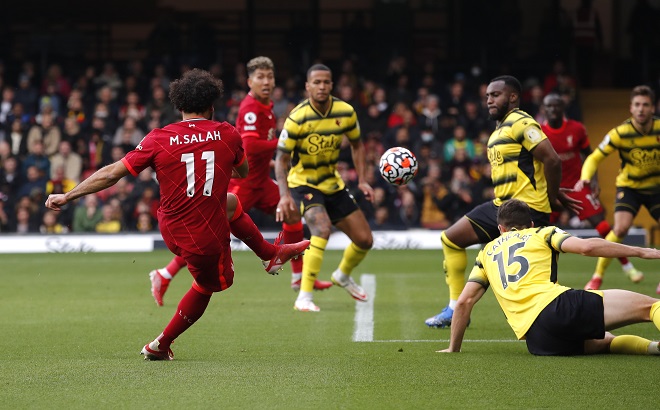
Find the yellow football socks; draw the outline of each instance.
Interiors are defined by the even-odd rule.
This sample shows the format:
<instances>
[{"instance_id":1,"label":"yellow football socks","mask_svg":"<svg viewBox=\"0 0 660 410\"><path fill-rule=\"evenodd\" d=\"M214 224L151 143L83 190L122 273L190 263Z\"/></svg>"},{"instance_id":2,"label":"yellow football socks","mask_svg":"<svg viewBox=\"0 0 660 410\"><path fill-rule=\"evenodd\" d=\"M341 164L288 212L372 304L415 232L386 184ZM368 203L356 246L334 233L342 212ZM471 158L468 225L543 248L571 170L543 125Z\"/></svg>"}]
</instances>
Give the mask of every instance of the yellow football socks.
<instances>
[{"instance_id":1,"label":"yellow football socks","mask_svg":"<svg viewBox=\"0 0 660 410\"><path fill-rule=\"evenodd\" d=\"M310 241L310 247L305 252L303 256L303 272L301 284L301 292L313 292L315 282L321 269L324 253L328 240L317 236L311 236Z\"/></svg>"},{"instance_id":2,"label":"yellow football socks","mask_svg":"<svg viewBox=\"0 0 660 410\"><path fill-rule=\"evenodd\" d=\"M448 239L443 231L441 236L444 258L443 265L446 277L446 282L449 288L450 300L457 300L461 293L465 285L465 270L467 266L467 253L465 249L458 246Z\"/></svg>"},{"instance_id":3,"label":"yellow football socks","mask_svg":"<svg viewBox=\"0 0 660 410\"><path fill-rule=\"evenodd\" d=\"M350 276L354 268L361 263L361 262L365 257L368 251L360 248L352 242L351 242L344 251L342 259L339 265L339 270L346 275Z\"/></svg>"},{"instance_id":4,"label":"yellow football socks","mask_svg":"<svg viewBox=\"0 0 660 410\"><path fill-rule=\"evenodd\" d=\"M602 278L605 272L611 261L611 258L607 258L599 257L597 263L594 274L595 275ZM606 235L605 240L616 243L622 243L623 239L617 236L614 232L615 231L611 231Z\"/></svg>"},{"instance_id":5,"label":"yellow football socks","mask_svg":"<svg viewBox=\"0 0 660 410\"><path fill-rule=\"evenodd\" d=\"M610 353L615 354L644 355L652 354L649 346L652 342L649 340L638 336L630 335L622 335L620 336L616 336L612 341L610 347Z\"/></svg>"}]
</instances>

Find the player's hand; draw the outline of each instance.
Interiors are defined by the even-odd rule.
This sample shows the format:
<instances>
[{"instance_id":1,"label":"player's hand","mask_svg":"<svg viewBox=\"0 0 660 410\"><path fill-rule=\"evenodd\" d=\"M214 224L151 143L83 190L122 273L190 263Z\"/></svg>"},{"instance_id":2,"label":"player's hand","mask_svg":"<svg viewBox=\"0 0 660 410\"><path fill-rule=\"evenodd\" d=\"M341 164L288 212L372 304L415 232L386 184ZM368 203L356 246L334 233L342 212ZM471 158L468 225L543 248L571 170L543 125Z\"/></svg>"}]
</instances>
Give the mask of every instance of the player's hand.
<instances>
[{"instance_id":1,"label":"player's hand","mask_svg":"<svg viewBox=\"0 0 660 410\"><path fill-rule=\"evenodd\" d=\"M374 191L372 187L366 182L361 182L358 184L358 188L363 195L364 195L365 199L373 203L375 199Z\"/></svg>"},{"instance_id":2,"label":"player's hand","mask_svg":"<svg viewBox=\"0 0 660 410\"><path fill-rule=\"evenodd\" d=\"M66 199L64 194L50 194L47 199L45 203L45 206L50 209L58 211L62 209L60 208L69 202Z\"/></svg>"},{"instance_id":3,"label":"player's hand","mask_svg":"<svg viewBox=\"0 0 660 410\"><path fill-rule=\"evenodd\" d=\"M574 191L578 192L583 190L582 189L588 184L590 184L590 180L578 180L574 187Z\"/></svg>"},{"instance_id":4,"label":"player's hand","mask_svg":"<svg viewBox=\"0 0 660 410\"><path fill-rule=\"evenodd\" d=\"M641 248L642 250L642 254L638 257L645 259L660 259L660 251L659 249L651 248Z\"/></svg>"},{"instance_id":5,"label":"player's hand","mask_svg":"<svg viewBox=\"0 0 660 410\"><path fill-rule=\"evenodd\" d=\"M297 212L297 208L293 199L289 194L285 196L281 197L276 208L275 216L276 222L283 222L289 218L293 213Z\"/></svg>"},{"instance_id":6,"label":"player's hand","mask_svg":"<svg viewBox=\"0 0 660 410\"><path fill-rule=\"evenodd\" d=\"M557 199L562 207L578 215L582 209L581 203L580 201L569 196L568 193L573 192L573 190L568 189L564 188L560 188Z\"/></svg>"}]
</instances>

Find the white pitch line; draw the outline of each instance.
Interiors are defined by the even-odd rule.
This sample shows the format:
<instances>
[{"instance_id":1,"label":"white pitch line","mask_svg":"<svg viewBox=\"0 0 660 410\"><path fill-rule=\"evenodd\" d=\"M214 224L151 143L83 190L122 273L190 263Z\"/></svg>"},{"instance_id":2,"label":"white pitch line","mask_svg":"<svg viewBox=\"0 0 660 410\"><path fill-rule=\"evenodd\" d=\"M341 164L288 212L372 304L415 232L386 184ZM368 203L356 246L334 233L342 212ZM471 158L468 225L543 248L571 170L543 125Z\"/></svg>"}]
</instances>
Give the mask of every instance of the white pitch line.
<instances>
[{"instance_id":1,"label":"white pitch line","mask_svg":"<svg viewBox=\"0 0 660 410\"><path fill-rule=\"evenodd\" d=\"M367 302L356 302L356 311L354 320L355 324L353 339L354 342L373 342L374 326L374 302L376 295L376 282L375 275L371 274L361 274L361 285L369 297Z\"/></svg>"}]
</instances>

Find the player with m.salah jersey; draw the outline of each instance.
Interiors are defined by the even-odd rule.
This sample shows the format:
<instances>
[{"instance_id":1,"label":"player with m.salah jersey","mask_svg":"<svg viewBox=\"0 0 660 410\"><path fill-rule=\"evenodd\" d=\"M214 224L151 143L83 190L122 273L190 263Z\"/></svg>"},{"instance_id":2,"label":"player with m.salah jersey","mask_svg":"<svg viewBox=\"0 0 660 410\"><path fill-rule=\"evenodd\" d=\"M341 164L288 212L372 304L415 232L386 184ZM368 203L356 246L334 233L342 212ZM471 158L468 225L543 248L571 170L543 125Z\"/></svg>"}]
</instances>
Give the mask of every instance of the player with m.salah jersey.
<instances>
[{"instance_id":1,"label":"player with m.salah jersey","mask_svg":"<svg viewBox=\"0 0 660 410\"><path fill-rule=\"evenodd\" d=\"M582 123L565 117L565 101L557 94L549 94L544 98L543 102L547 120L540 126L562 161L562 178L559 187L571 190L567 195L581 202L582 208L577 215L580 220L588 220L601 237L605 238L611 230L611 226L605 219L605 212L598 198L598 192L593 192L591 187L587 184L579 191L572 191L578 181L579 181L584 160L592 152L586 130ZM635 275L638 271L626 257L619 258L625 273ZM592 289L599 289L601 284L598 278L589 282L585 288ZM551 224L555 224L559 218L559 212L552 212L551 217ZM597 188L597 184L594 179L593 184Z\"/></svg>"},{"instance_id":2,"label":"player with m.salah jersey","mask_svg":"<svg viewBox=\"0 0 660 410\"><path fill-rule=\"evenodd\" d=\"M242 210L248 211L255 208L269 215L275 215L280 196L278 186L270 177L271 164L278 142L276 130L277 121L272 109L273 105L270 96L275 85L274 65L268 57L259 56L252 59L246 65L248 77L249 92L240 104L236 124L236 128L240 134L249 167L248 176L240 179L234 178L229 183L228 191L236 196ZM152 283L151 293L159 307L163 304L163 297L168 288L170 281L187 264L183 258L175 256L165 267L151 271L149 275ZM304 239L303 225L299 213L291 213L290 217L283 222L283 230L275 240L275 244L283 243L288 244L298 243ZM291 286L294 291L299 291L302 273L302 257L297 257L291 260L292 275ZM316 280L314 286L315 290L323 290L332 286L332 282ZM266 269L271 271L272 262ZM232 230L235 236L238 234ZM246 238L240 238L245 242Z\"/></svg>"},{"instance_id":3,"label":"player with m.salah jersey","mask_svg":"<svg viewBox=\"0 0 660 410\"><path fill-rule=\"evenodd\" d=\"M226 211L227 191L233 168L246 160L240 136L234 127L225 122L221 123L204 119L191 119L168 125L161 129L154 129L143 139L136 149L128 153L122 160L133 176L153 164L157 171L161 192L161 201L158 213L159 225L168 241L189 252L197 254L219 253L229 245L230 231ZM196 232L212 232L213 234L195 235ZM170 158L180 158L180 162L174 162ZM185 196L176 193L186 192Z\"/></svg>"}]
</instances>

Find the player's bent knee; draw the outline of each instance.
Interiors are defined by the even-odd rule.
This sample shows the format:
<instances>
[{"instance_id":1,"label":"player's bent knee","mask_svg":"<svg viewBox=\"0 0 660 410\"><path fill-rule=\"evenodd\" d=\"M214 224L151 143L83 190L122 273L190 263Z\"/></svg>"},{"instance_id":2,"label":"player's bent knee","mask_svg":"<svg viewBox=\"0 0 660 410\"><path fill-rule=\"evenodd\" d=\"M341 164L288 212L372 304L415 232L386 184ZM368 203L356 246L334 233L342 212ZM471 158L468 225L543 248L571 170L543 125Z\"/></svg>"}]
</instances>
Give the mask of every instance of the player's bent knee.
<instances>
[{"instance_id":1,"label":"player's bent knee","mask_svg":"<svg viewBox=\"0 0 660 410\"><path fill-rule=\"evenodd\" d=\"M595 339L585 340L584 345L584 354L595 354L610 353L610 346L614 338L613 334L609 332L605 332L605 337L602 339Z\"/></svg>"}]
</instances>

